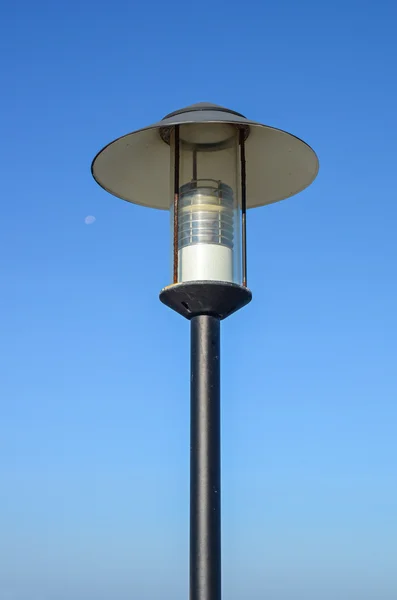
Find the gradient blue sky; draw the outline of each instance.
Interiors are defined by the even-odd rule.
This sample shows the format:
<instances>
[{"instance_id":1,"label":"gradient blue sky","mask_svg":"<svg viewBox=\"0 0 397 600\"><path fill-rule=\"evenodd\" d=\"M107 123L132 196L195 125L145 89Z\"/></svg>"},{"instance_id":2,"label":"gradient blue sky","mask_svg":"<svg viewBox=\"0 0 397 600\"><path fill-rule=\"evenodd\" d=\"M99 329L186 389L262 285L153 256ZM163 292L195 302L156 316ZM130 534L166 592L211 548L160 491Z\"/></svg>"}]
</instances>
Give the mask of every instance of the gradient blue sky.
<instances>
[{"instance_id":1,"label":"gradient blue sky","mask_svg":"<svg viewBox=\"0 0 397 600\"><path fill-rule=\"evenodd\" d=\"M222 346L223 414L223 568L225 600L394 600L397 596L397 310L396 161L397 157L396 8L395 2L218 2L213 3L30 1L3 2L1 9L1 244L0 600L182 600L188 597L189 324L158 302L158 291L169 281L168 215L120 202L102 191L91 178L90 161L99 149L113 138L141 127L186 104L204 100L227 105L256 120L291 131L312 145L321 159L320 175L313 186L296 198L248 213L249 284L255 296L251 305L224 323ZM83 221L88 214L97 218L90 226Z\"/></svg>"}]
</instances>

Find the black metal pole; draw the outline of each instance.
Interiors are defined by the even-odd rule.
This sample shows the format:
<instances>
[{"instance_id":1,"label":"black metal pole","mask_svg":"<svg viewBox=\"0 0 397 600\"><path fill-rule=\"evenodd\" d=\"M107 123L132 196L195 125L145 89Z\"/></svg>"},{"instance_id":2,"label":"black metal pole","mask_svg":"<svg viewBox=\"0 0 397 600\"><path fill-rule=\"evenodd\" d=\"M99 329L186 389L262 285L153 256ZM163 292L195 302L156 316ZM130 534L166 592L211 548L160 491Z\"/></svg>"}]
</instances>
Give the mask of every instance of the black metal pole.
<instances>
[{"instance_id":1,"label":"black metal pole","mask_svg":"<svg viewBox=\"0 0 397 600\"><path fill-rule=\"evenodd\" d=\"M220 464L220 319L206 314L191 318L191 402L190 519L190 600L221 600L221 531Z\"/></svg>"},{"instance_id":2,"label":"black metal pole","mask_svg":"<svg viewBox=\"0 0 397 600\"><path fill-rule=\"evenodd\" d=\"M221 600L221 503L220 474L221 470L220 449L220 321L240 309L251 301L252 294L246 287L231 282L209 281L189 281L168 286L161 291L160 300L169 307L191 321L191 404L190 495L190 600Z\"/></svg>"}]
</instances>

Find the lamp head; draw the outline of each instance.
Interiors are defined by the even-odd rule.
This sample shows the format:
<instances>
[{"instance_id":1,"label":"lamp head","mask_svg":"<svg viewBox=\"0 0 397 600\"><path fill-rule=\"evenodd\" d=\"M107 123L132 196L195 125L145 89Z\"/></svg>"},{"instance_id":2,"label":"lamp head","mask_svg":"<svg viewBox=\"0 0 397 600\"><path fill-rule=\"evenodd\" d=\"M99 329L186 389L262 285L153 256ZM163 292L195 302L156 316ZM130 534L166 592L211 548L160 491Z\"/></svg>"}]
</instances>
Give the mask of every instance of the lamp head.
<instances>
[{"instance_id":1,"label":"lamp head","mask_svg":"<svg viewBox=\"0 0 397 600\"><path fill-rule=\"evenodd\" d=\"M246 209L268 204L293 196L310 185L318 173L318 160L316 154L305 142L286 132L249 120L238 112L211 103L198 103L170 113L159 122L116 139L99 152L92 163L92 174L99 185L112 194L132 203L171 211L172 233L172 286L184 286L167 292L162 299L176 310L184 311L193 296L199 300L195 312L211 305L217 296L216 315L230 314L229 299L233 285L236 295L232 309L251 298L247 289L246 232ZM219 303L219 284L226 301Z\"/></svg>"}]
</instances>

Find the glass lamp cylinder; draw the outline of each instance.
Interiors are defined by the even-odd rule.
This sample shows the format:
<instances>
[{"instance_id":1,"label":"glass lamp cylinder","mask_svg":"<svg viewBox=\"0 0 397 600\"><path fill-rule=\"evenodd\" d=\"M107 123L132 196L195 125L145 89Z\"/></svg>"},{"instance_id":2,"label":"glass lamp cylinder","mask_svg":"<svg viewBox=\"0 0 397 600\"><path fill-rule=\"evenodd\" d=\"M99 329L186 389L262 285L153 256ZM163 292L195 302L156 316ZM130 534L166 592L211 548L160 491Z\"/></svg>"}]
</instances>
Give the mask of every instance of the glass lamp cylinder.
<instances>
[{"instance_id":1,"label":"glass lamp cylinder","mask_svg":"<svg viewBox=\"0 0 397 600\"><path fill-rule=\"evenodd\" d=\"M173 245L177 244L177 251L173 246L173 263L176 259L178 264L176 270L178 283L190 281L221 281L241 284L240 165L239 132L235 126L224 124L202 123L204 124L187 124L179 127L178 136L174 131L170 138L172 179L174 183L171 206L172 226L174 230ZM177 220L173 211L177 205Z\"/></svg>"}]
</instances>

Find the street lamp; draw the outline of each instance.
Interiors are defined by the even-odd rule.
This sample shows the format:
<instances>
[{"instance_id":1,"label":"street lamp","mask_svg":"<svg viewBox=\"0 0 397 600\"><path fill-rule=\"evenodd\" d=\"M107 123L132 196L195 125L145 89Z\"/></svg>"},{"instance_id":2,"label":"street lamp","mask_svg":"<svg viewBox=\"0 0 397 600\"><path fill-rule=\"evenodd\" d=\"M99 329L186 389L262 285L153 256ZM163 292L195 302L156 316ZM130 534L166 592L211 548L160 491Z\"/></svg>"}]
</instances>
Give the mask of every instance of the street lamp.
<instances>
[{"instance_id":1,"label":"street lamp","mask_svg":"<svg viewBox=\"0 0 397 600\"><path fill-rule=\"evenodd\" d=\"M297 194L312 183L318 173L318 160L313 150L301 140L283 131L248 120L239 113L210 103L199 103L174 112L155 124L117 139L100 151L92 162L92 174L99 185L113 195L133 203L159 209L171 210L172 282L161 291L159 300L191 321L191 375L190 600L221 600L220 461L220 321L250 302L252 295L247 286L246 210L281 200Z\"/></svg>"}]
</instances>

